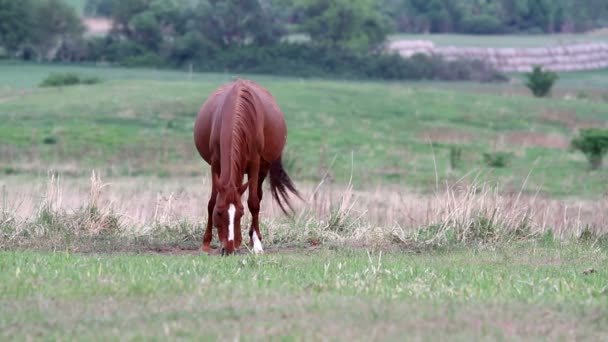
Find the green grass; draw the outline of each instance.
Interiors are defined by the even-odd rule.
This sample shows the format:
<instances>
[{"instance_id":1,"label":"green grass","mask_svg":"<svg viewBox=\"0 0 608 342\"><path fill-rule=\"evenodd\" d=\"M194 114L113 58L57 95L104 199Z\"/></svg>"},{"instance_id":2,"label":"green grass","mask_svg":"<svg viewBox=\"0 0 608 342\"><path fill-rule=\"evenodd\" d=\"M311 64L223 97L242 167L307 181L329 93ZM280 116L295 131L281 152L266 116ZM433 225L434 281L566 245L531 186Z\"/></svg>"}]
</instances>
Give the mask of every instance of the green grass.
<instances>
[{"instance_id":1,"label":"green grass","mask_svg":"<svg viewBox=\"0 0 608 342\"><path fill-rule=\"evenodd\" d=\"M456 179L467 174L481 172L489 179L499 180L508 189L518 189L531 171L526 190L559 195L597 196L603 191L608 180L605 172L590 173L583 155L550 146L519 146L517 139L501 143L501 136L515 133L554 134L569 140L574 134L567 120L582 124L605 125L608 121L605 115L608 104L602 101L549 99L535 99L528 95L504 96L498 91L474 91L474 85L419 82L388 83L309 80L260 76L247 76L261 83L274 94L286 115L289 129L287 157L294 161L290 171L299 180L317 180L324 168L331 167L332 176L339 181L347 181L352 170L355 184L398 183L425 190L434 187L437 173L438 180ZM231 74L189 74L171 71L132 70L124 69L25 65L8 63L0 65L0 143L3 147L2 168L17 172L27 172L33 163L40 165L34 172L45 172L47 168L75 164L87 175L89 168L100 168L104 171L166 174L173 172L184 174L199 174L208 170L193 149L192 128L196 113L207 96L220 85L233 79ZM73 71L102 78L103 84L49 89L35 87L51 71ZM485 169L482 153L503 149L515 155L507 169ZM463 147L463 166L453 172L449 172L449 150L452 140ZM439 135L431 146L427 138L429 131ZM546 114L559 116L556 120L545 118Z\"/></svg>"},{"instance_id":2,"label":"green grass","mask_svg":"<svg viewBox=\"0 0 608 342\"><path fill-rule=\"evenodd\" d=\"M361 250L318 251L268 255L262 257L240 256L225 258L197 256L137 255L80 255L61 252L43 253L16 251L0 252L0 330L1 339L98 339L183 338L260 340L265 339L356 339L446 338L462 340L478 337L497 339L600 339L607 334L607 256L605 251L582 245L558 246L527 245L493 250L457 250L450 253L435 252L422 254L365 252ZM596 272L586 275L582 272L591 268Z\"/></svg>"},{"instance_id":3,"label":"green grass","mask_svg":"<svg viewBox=\"0 0 608 342\"><path fill-rule=\"evenodd\" d=\"M424 228L413 242L390 227L360 226L356 236L369 236L370 253L344 237L356 234L353 227L328 224L305 217L292 223L262 219L267 255L240 255L224 258L198 255L202 220L189 222L181 215L141 236L120 227L120 208L100 223L92 211L68 213L40 210L24 222L10 211L15 205L3 189L0 214L0 340L60 339L96 340L171 339L221 340L397 340L409 339L456 340L602 340L608 338L608 253L600 212L582 213L598 217L588 234L570 234L560 242L552 238L553 222L529 237L525 227L504 227L493 219L514 208L497 208L477 220L463 212L471 203L446 204L460 226L442 233L434 226ZM346 182L352 170L357 188L381 182L429 190L441 183L482 172L482 178L500 181L506 191L517 190L532 170L525 189L554 195L599 197L608 183L606 172L588 172L584 157L560 148L519 145L517 139L501 141L499 136L511 133L552 134L571 138L574 124L606 125L608 104L602 99L564 99L564 95L588 80L588 90L602 94L607 72L567 74L554 99L534 99L519 84L491 85L464 83L334 81L245 75L263 84L274 94L287 117L289 172L296 181L316 180L327 166L336 182ZM88 177L93 167L106 175L150 173L168 177L185 174L199 176L208 169L193 150L192 129L195 115L208 94L235 76L230 74L191 74L176 71L0 63L0 173L24 173L6 181L28 183L32 174L45 173L50 167ZM101 84L42 89L38 85L50 72L74 72L103 79ZM507 169L487 169L483 164L483 152L502 150L514 153ZM463 148L461 167L449 172L449 149L455 143ZM455 240L454 232L458 227L487 240ZM425 133L434 133L435 140L431 148ZM165 178L150 177L161 189ZM45 201L44 190L40 199L26 198L22 201Z\"/></svg>"},{"instance_id":4,"label":"green grass","mask_svg":"<svg viewBox=\"0 0 608 342\"><path fill-rule=\"evenodd\" d=\"M549 35L545 34L517 35L477 35L455 34L395 34L390 36L389 40L400 40L404 39L411 40L425 40L432 41L435 45L440 46L475 47L489 47L500 48L504 47L515 48L519 48L546 47L563 44L598 42L608 42L608 34L604 33L594 33L592 34L557 34Z\"/></svg>"}]
</instances>

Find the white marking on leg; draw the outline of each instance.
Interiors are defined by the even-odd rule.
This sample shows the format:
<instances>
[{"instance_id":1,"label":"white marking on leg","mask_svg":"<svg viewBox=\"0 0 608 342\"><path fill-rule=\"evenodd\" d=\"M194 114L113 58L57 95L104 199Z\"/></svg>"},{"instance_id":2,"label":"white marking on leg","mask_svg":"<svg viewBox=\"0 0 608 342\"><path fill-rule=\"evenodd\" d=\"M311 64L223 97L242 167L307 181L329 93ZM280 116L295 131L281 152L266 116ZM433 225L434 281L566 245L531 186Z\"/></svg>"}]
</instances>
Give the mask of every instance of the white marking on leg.
<instances>
[{"instance_id":1,"label":"white marking on leg","mask_svg":"<svg viewBox=\"0 0 608 342\"><path fill-rule=\"evenodd\" d=\"M229 207L228 211L229 215L228 238L229 242L234 240L234 222L236 209L234 204L230 204Z\"/></svg>"},{"instance_id":2,"label":"white marking on leg","mask_svg":"<svg viewBox=\"0 0 608 342\"><path fill-rule=\"evenodd\" d=\"M255 229L252 236L253 240L253 251L255 254L262 253L263 253L263 248L261 242L258 237L257 232L256 234Z\"/></svg>"}]
</instances>

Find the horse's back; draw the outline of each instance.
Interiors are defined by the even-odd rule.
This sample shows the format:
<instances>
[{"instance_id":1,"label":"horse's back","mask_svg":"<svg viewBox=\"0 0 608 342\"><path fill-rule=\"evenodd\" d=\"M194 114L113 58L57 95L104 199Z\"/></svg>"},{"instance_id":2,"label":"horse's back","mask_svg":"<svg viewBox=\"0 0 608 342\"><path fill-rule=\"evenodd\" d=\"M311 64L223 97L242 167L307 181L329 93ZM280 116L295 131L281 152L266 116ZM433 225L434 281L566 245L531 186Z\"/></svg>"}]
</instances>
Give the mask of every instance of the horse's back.
<instances>
[{"instance_id":1,"label":"horse's back","mask_svg":"<svg viewBox=\"0 0 608 342\"><path fill-rule=\"evenodd\" d=\"M286 125L284 116L272 94L262 86L252 81L239 79L233 82L223 85L210 95L201 108L196 119L194 130L194 138L197 149L202 158L208 163L212 164L213 145L218 143L222 115L234 114L223 110L227 102L233 101L242 90L246 90L250 94L255 110L255 130L259 132L258 137L261 142L260 154L266 161L271 162L279 158L286 141Z\"/></svg>"},{"instance_id":2,"label":"horse's back","mask_svg":"<svg viewBox=\"0 0 608 342\"><path fill-rule=\"evenodd\" d=\"M271 93L260 85L251 81L245 81L248 87L254 90L257 99L256 110L263 112L263 125L262 129L264 145L261 152L262 156L266 161L271 162L279 158L286 142L287 129L283 112L280 109L275 99Z\"/></svg>"},{"instance_id":3,"label":"horse's back","mask_svg":"<svg viewBox=\"0 0 608 342\"><path fill-rule=\"evenodd\" d=\"M200 155L207 163L211 164L211 159L212 155L211 148L212 143L211 138L215 116L221 103L221 98L225 96L225 91L228 85L226 85L221 87L211 94L202 106L197 115L194 128L194 139L195 145Z\"/></svg>"}]
</instances>

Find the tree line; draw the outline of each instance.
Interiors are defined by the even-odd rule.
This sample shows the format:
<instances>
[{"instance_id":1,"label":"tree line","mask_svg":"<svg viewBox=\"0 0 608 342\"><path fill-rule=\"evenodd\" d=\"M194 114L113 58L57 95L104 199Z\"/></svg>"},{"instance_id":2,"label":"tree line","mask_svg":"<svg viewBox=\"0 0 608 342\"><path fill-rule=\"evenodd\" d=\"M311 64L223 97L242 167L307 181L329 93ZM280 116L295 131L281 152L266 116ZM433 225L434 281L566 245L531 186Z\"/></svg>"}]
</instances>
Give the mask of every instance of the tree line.
<instances>
[{"instance_id":1,"label":"tree line","mask_svg":"<svg viewBox=\"0 0 608 342\"><path fill-rule=\"evenodd\" d=\"M429 32L442 33L449 32L479 34L514 33L541 33L580 32L608 25L608 2L604 0L462 0L455 1L449 0L380 0L385 13L395 25L395 30L401 32Z\"/></svg>"},{"instance_id":2,"label":"tree line","mask_svg":"<svg viewBox=\"0 0 608 342\"><path fill-rule=\"evenodd\" d=\"M391 32L416 33L428 32L441 33L463 33L482 34L505 33L537 33L580 32L608 25L608 2L603 0L458 0L372 0L363 2L366 7L372 6L379 11L386 26ZM335 4L338 9L340 0L327 0L323 1L313 0L260 0L265 6L275 8L275 14L281 14L279 20L286 24L298 25L307 19L307 10ZM85 10L87 15L111 17L113 13L113 0L88 0Z\"/></svg>"},{"instance_id":3,"label":"tree line","mask_svg":"<svg viewBox=\"0 0 608 342\"><path fill-rule=\"evenodd\" d=\"M144 0L87 0L84 14L91 16L105 16L112 19L113 26L109 35L102 37L86 37L79 13L61 0L0 0L0 56L30 60L107 62L130 66L189 68L200 71L260 72L304 76L336 75L346 77L396 79L412 78L467 79L490 80L505 78L490 67L479 61L446 62L436 57L417 56L406 60L398 56L382 53L382 44L390 32L448 32L452 29L483 33L521 29L538 28L543 31L556 31L557 23L563 28L571 20L567 5L575 0L462 0L457 3L447 0ZM589 23L602 22L602 1L588 0L597 3L597 11L591 11ZM578 3L578 16L589 5ZM493 29L492 20L499 20L501 29Z\"/></svg>"}]
</instances>

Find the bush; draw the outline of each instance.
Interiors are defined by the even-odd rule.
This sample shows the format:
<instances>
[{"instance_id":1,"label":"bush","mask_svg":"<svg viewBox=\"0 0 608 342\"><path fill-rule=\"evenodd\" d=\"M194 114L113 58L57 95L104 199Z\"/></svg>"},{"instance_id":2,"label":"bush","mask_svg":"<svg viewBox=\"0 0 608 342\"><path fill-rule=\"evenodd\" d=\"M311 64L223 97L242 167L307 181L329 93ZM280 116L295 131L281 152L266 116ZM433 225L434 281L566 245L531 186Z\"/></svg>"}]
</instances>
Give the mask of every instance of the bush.
<instances>
[{"instance_id":1,"label":"bush","mask_svg":"<svg viewBox=\"0 0 608 342\"><path fill-rule=\"evenodd\" d=\"M465 33L476 34L493 34L504 33L505 29L504 24L497 18L493 16L487 15L475 15L477 16L466 17L461 23L461 32Z\"/></svg>"},{"instance_id":2,"label":"bush","mask_svg":"<svg viewBox=\"0 0 608 342\"><path fill-rule=\"evenodd\" d=\"M99 78L91 76L84 77L74 73L66 72L68 73L53 73L48 76L43 81L40 85L42 87L57 87L84 84L90 85L100 83L101 81Z\"/></svg>"},{"instance_id":3,"label":"bush","mask_svg":"<svg viewBox=\"0 0 608 342\"><path fill-rule=\"evenodd\" d=\"M549 71L543 71L541 66L533 66L533 72L525 74L527 79L526 85L532 92L536 97L545 97L550 93L551 89L558 78L557 74L553 72Z\"/></svg>"},{"instance_id":4,"label":"bush","mask_svg":"<svg viewBox=\"0 0 608 342\"><path fill-rule=\"evenodd\" d=\"M84 11L87 16L91 16L110 17L113 13L113 4L115 0L86 0Z\"/></svg>"},{"instance_id":5,"label":"bush","mask_svg":"<svg viewBox=\"0 0 608 342\"><path fill-rule=\"evenodd\" d=\"M128 41L109 38L96 38L89 42L89 55L91 61L106 61L128 66L157 67L189 67L191 63L194 70L207 72L258 73L304 77L328 77L393 80L416 79L491 81L503 81L507 78L488 64L481 61L468 60L454 61L447 61L438 56L416 55L406 59L395 53L356 52L348 49L303 43L289 43L285 42L267 46L252 44L241 46L234 45L220 49L196 34L191 34L178 39L172 44L163 45L160 53L152 52L141 45Z\"/></svg>"},{"instance_id":6,"label":"bush","mask_svg":"<svg viewBox=\"0 0 608 342\"><path fill-rule=\"evenodd\" d=\"M450 153L449 155L450 167L453 171L454 170L459 166L462 160L462 148L457 146L451 146L449 151Z\"/></svg>"},{"instance_id":7,"label":"bush","mask_svg":"<svg viewBox=\"0 0 608 342\"><path fill-rule=\"evenodd\" d=\"M484 153L483 156L484 161L487 166L495 168L503 168L507 166L508 166L509 160L511 156L511 154L506 152L494 152L492 153Z\"/></svg>"},{"instance_id":8,"label":"bush","mask_svg":"<svg viewBox=\"0 0 608 342\"><path fill-rule=\"evenodd\" d=\"M347 78L394 80L413 79L418 80L425 79L454 80L495 81L505 80L507 78L498 72L490 66L480 61L460 61L450 62L436 56L416 55L407 59L396 54L380 53L358 53L345 49L333 48L297 43L283 43L268 47L247 46L228 49L199 60L195 65L199 70L208 71L227 70L238 73L264 73L308 77L322 77L327 76Z\"/></svg>"},{"instance_id":9,"label":"bush","mask_svg":"<svg viewBox=\"0 0 608 342\"><path fill-rule=\"evenodd\" d=\"M592 129L585 129L581 130L579 136L575 138L570 142L573 149L578 150L585 154L593 170L598 169L602 166L603 157L608 151L608 130L604 129L590 128Z\"/></svg>"}]
</instances>

